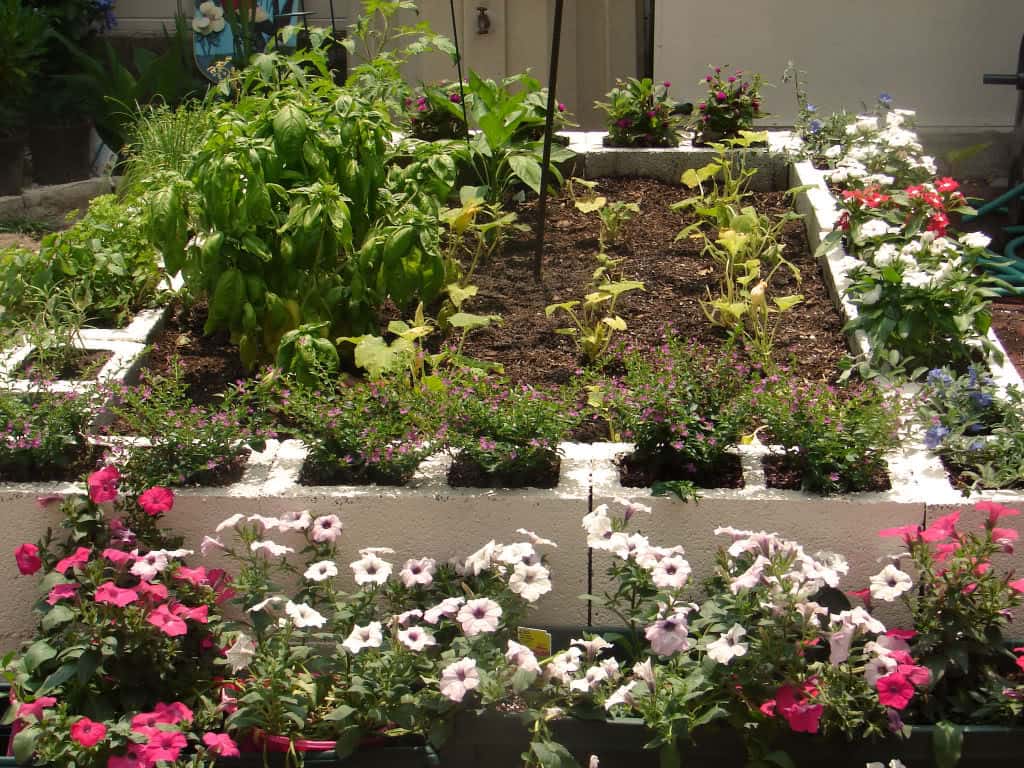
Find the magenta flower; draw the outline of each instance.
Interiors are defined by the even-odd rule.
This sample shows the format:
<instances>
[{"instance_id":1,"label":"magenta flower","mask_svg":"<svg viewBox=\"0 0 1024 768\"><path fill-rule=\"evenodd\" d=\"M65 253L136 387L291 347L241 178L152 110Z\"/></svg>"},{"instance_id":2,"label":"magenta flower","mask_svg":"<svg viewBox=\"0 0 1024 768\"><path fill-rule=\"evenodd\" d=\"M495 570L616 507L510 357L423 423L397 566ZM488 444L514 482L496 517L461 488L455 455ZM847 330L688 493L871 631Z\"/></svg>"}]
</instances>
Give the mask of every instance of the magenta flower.
<instances>
[{"instance_id":1,"label":"magenta flower","mask_svg":"<svg viewBox=\"0 0 1024 768\"><path fill-rule=\"evenodd\" d=\"M202 739L211 754L221 757L239 757L240 753L237 745L227 733L216 733L208 732L203 735Z\"/></svg>"},{"instance_id":2,"label":"magenta flower","mask_svg":"<svg viewBox=\"0 0 1024 768\"><path fill-rule=\"evenodd\" d=\"M46 601L49 605L54 606L59 600L72 598L76 595L80 585L77 583L56 584L50 591Z\"/></svg>"},{"instance_id":3,"label":"magenta flower","mask_svg":"<svg viewBox=\"0 0 1024 768\"><path fill-rule=\"evenodd\" d=\"M209 583L209 578L207 570L204 566L199 566L195 568L191 568L186 566L180 566L174 573L174 578L180 580L185 581L197 587Z\"/></svg>"},{"instance_id":4,"label":"magenta flower","mask_svg":"<svg viewBox=\"0 0 1024 768\"><path fill-rule=\"evenodd\" d=\"M102 740L106 734L106 728L104 724L90 720L89 718L82 717L73 724L70 729L70 734L72 739L83 747L90 748L94 746Z\"/></svg>"},{"instance_id":5,"label":"magenta flower","mask_svg":"<svg viewBox=\"0 0 1024 768\"><path fill-rule=\"evenodd\" d=\"M38 720L42 720L43 714L43 710L52 707L57 703L57 699L53 697L43 696L30 703L22 703L17 712L17 719L26 720L30 717L34 717Z\"/></svg>"},{"instance_id":6,"label":"magenta flower","mask_svg":"<svg viewBox=\"0 0 1024 768\"><path fill-rule=\"evenodd\" d=\"M23 575L31 575L39 571L42 565L38 547L30 543L23 543L15 549L14 554L19 572Z\"/></svg>"},{"instance_id":7,"label":"magenta flower","mask_svg":"<svg viewBox=\"0 0 1024 768\"><path fill-rule=\"evenodd\" d=\"M108 465L102 469L92 473L88 478L87 482L90 499L96 504L112 501L117 497L117 487L121 476L116 467Z\"/></svg>"},{"instance_id":8,"label":"magenta flower","mask_svg":"<svg viewBox=\"0 0 1024 768\"><path fill-rule=\"evenodd\" d=\"M905 676L898 671L879 678L876 685L880 703L893 709L902 710L908 705L914 694L914 688Z\"/></svg>"},{"instance_id":9,"label":"magenta flower","mask_svg":"<svg viewBox=\"0 0 1024 768\"><path fill-rule=\"evenodd\" d=\"M725 101L727 98L726 92L720 91L715 94L716 99L721 102L721 101Z\"/></svg>"},{"instance_id":10,"label":"magenta flower","mask_svg":"<svg viewBox=\"0 0 1024 768\"><path fill-rule=\"evenodd\" d=\"M167 635L171 637L181 636L187 634L187 626L184 620L174 615L165 603L152 611L147 618L147 622L158 628Z\"/></svg>"},{"instance_id":11,"label":"magenta flower","mask_svg":"<svg viewBox=\"0 0 1024 768\"><path fill-rule=\"evenodd\" d=\"M138 499L139 506L150 516L155 516L170 511L174 503L174 496L172 491L166 487L158 486L154 486L141 494Z\"/></svg>"},{"instance_id":12,"label":"magenta flower","mask_svg":"<svg viewBox=\"0 0 1024 768\"><path fill-rule=\"evenodd\" d=\"M134 589L122 588L117 587L112 581L107 581L99 586L96 590L94 598L97 603L110 604L119 607L124 607L139 600L139 595Z\"/></svg>"},{"instance_id":13,"label":"magenta flower","mask_svg":"<svg viewBox=\"0 0 1024 768\"><path fill-rule=\"evenodd\" d=\"M70 568L78 567L84 565L89 559L91 550L84 547L78 547L73 554L60 560L55 567L56 571L63 574Z\"/></svg>"}]
</instances>

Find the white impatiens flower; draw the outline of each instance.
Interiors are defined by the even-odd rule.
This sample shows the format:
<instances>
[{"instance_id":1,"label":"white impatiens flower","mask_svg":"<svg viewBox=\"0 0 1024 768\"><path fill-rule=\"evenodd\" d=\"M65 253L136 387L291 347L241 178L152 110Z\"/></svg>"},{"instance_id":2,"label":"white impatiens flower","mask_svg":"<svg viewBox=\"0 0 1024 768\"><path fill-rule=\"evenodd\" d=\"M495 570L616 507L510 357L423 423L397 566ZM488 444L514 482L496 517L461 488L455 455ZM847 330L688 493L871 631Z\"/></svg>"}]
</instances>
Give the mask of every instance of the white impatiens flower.
<instances>
[{"instance_id":1,"label":"white impatiens flower","mask_svg":"<svg viewBox=\"0 0 1024 768\"><path fill-rule=\"evenodd\" d=\"M673 554L660 560L651 571L652 580L655 586L664 589L680 589L684 587L689 577L691 570L689 563L681 555Z\"/></svg>"},{"instance_id":2,"label":"white impatiens flower","mask_svg":"<svg viewBox=\"0 0 1024 768\"><path fill-rule=\"evenodd\" d=\"M253 640L244 633L239 633L234 642L225 652L225 659L232 672L236 673L247 667L255 656L256 646Z\"/></svg>"},{"instance_id":3,"label":"white impatiens flower","mask_svg":"<svg viewBox=\"0 0 1024 768\"><path fill-rule=\"evenodd\" d=\"M272 541L267 540L265 541L255 541L251 543L250 548L252 552L265 551L270 555L275 557L279 557L295 551L292 547L278 544Z\"/></svg>"},{"instance_id":4,"label":"white impatiens flower","mask_svg":"<svg viewBox=\"0 0 1024 768\"><path fill-rule=\"evenodd\" d=\"M749 647L747 643L741 642L748 632L738 623L717 639L707 645L707 655L720 664L729 664L733 658L745 655Z\"/></svg>"},{"instance_id":5,"label":"white impatiens flower","mask_svg":"<svg viewBox=\"0 0 1024 768\"><path fill-rule=\"evenodd\" d=\"M455 702L461 702L468 692L478 687L480 680L476 667L475 659L467 657L453 663L443 669L439 685L441 693L449 699Z\"/></svg>"},{"instance_id":6,"label":"white impatiens flower","mask_svg":"<svg viewBox=\"0 0 1024 768\"><path fill-rule=\"evenodd\" d=\"M306 603L295 603L289 600L285 607L285 613L290 617L297 628L316 627L318 628L323 626L328 619Z\"/></svg>"},{"instance_id":7,"label":"white impatiens flower","mask_svg":"<svg viewBox=\"0 0 1024 768\"><path fill-rule=\"evenodd\" d=\"M872 219L863 223L858 229L859 239L863 239L880 237L890 233L891 228L888 223L880 219Z\"/></svg>"},{"instance_id":8,"label":"white impatiens flower","mask_svg":"<svg viewBox=\"0 0 1024 768\"><path fill-rule=\"evenodd\" d=\"M337 515L330 514L318 517L313 521L311 529L311 537L315 543L329 543L334 542L341 533L343 528L341 520Z\"/></svg>"},{"instance_id":9,"label":"white impatiens flower","mask_svg":"<svg viewBox=\"0 0 1024 768\"><path fill-rule=\"evenodd\" d=\"M355 655L365 648L379 648L383 642L382 625L380 621L374 621L365 626L356 625L346 639L342 644L349 652Z\"/></svg>"},{"instance_id":10,"label":"white impatiens flower","mask_svg":"<svg viewBox=\"0 0 1024 768\"><path fill-rule=\"evenodd\" d=\"M237 513L227 518L217 525L215 532L221 532L226 529L234 527L245 518L245 514Z\"/></svg>"},{"instance_id":11,"label":"white impatiens flower","mask_svg":"<svg viewBox=\"0 0 1024 768\"><path fill-rule=\"evenodd\" d=\"M338 568L334 561L328 560L324 560L311 564L304 573L304 577L309 580L319 582L334 577L338 575Z\"/></svg>"},{"instance_id":12,"label":"white impatiens flower","mask_svg":"<svg viewBox=\"0 0 1024 768\"><path fill-rule=\"evenodd\" d=\"M895 262L899 255L899 250L896 245L890 242L887 242L880 245L875 251L872 258L874 265L878 267L885 267Z\"/></svg>"},{"instance_id":13,"label":"white impatiens flower","mask_svg":"<svg viewBox=\"0 0 1024 768\"><path fill-rule=\"evenodd\" d=\"M881 299L883 290L882 282L877 283L869 290L860 295L859 300L862 305L867 306L871 306L877 303Z\"/></svg>"},{"instance_id":14,"label":"white impatiens flower","mask_svg":"<svg viewBox=\"0 0 1024 768\"><path fill-rule=\"evenodd\" d=\"M399 574L399 577L405 587L411 589L417 586L430 586L433 581L433 576L436 570L436 560L432 558L423 558L419 559L408 559Z\"/></svg>"},{"instance_id":15,"label":"white impatiens flower","mask_svg":"<svg viewBox=\"0 0 1024 768\"><path fill-rule=\"evenodd\" d=\"M969 248L987 248L991 242L991 238L980 232L970 232L959 237L959 242Z\"/></svg>"},{"instance_id":16,"label":"white impatiens flower","mask_svg":"<svg viewBox=\"0 0 1024 768\"><path fill-rule=\"evenodd\" d=\"M870 592L873 599L889 602L896 600L899 596L910 590L913 583L910 576L890 563L878 574L870 578Z\"/></svg>"},{"instance_id":17,"label":"white impatiens flower","mask_svg":"<svg viewBox=\"0 0 1024 768\"><path fill-rule=\"evenodd\" d=\"M428 646L436 645L436 641L433 635L425 629L420 627L412 627L398 632L398 638L401 643L410 650L417 652L421 651Z\"/></svg>"},{"instance_id":18,"label":"white impatiens flower","mask_svg":"<svg viewBox=\"0 0 1024 768\"><path fill-rule=\"evenodd\" d=\"M360 560L352 562L350 566L354 574L354 581L361 586L372 584L381 585L385 583L392 573L392 565L371 552L367 552Z\"/></svg>"},{"instance_id":19,"label":"white impatiens flower","mask_svg":"<svg viewBox=\"0 0 1024 768\"><path fill-rule=\"evenodd\" d=\"M536 602L541 596L551 591L552 586L548 569L539 563L528 565L524 563L518 563L509 579L509 587L512 592L519 595L525 600L530 603Z\"/></svg>"},{"instance_id":20,"label":"white impatiens flower","mask_svg":"<svg viewBox=\"0 0 1024 768\"><path fill-rule=\"evenodd\" d=\"M479 634L497 632L500 618L503 612L501 606L494 601L487 598L478 598L467 602L459 609L456 619L460 624L465 635L471 637Z\"/></svg>"}]
</instances>

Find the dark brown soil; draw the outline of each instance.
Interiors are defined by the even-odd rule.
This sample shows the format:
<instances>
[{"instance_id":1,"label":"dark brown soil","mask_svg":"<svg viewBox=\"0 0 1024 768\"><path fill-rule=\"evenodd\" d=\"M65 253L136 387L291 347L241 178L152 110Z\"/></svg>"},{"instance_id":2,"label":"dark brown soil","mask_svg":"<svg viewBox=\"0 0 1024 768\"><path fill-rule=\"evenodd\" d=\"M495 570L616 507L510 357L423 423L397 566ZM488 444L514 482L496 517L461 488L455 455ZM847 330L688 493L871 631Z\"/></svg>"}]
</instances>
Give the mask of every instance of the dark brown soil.
<instances>
[{"instance_id":1,"label":"dark brown soil","mask_svg":"<svg viewBox=\"0 0 1024 768\"><path fill-rule=\"evenodd\" d=\"M415 469L404 473L382 471L380 467L359 467L355 468L335 462L322 462L308 457L300 470L299 484L306 486L355 485L376 485L400 487L406 485L415 473Z\"/></svg>"},{"instance_id":2,"label":"dark brown soil","mask_svg":"<svg viewBox=\"0 0 1024 768\"><path fill-rule=\"evenodd\" d=\"M588 292L596 264L600 226L598 215L580 213L565 193L549 201L543 280L539 283L533 276L535 231L514 234L499 252L472 277L480 293L465 306L467 312L502 315L503 323L473 332L465 342L464 354L502 364L512 381L539 384L563 383L572 379L583 364L572 339L554 332L567 324L565 315L545 317L547 305L582 298ZM712 263L703 254L699 238L675 242L675 235L694 218L671 211L669 206L689 195L683 188L639 177L599 179L596 192L613 201L636 202L642 212L622 229L621 242L608 248L610 256L624 259L620 267L623 278L641 280L647 288L622 297L615 310L628 322L628 330L617 337L622 341L646 345L659 343L663 327L670 324L677 334L715 348L726 342L726 333L708 323L699 304L716 282ZM807 243L803 223L797 220L784 229L785 256L800 269L803 279L799 285L785 268L775 272L769 296L803 293L804 301L781 318L776 338L775 358L809 380L836 378L838 361L847 353L840 321ZM225 333L203 336L206 305L202 302L190 307L173 306L166 326L156 340L147 368L150 372L168 376L172 358L179 357L191 397L198 404L209 403L232 382L249 377ZM788 209L783 193L752 194L748 202L760 211L779 214ZM531 201L518 208L519 221L534 226L536 201Z\"/></svg>"},{"instance_id":3,"label":"dark brown soil","mask_svg":"<svg viewBox=\"0 0 1024 768\"><path fill-rule=\"evenodd\" d=\"M1010 360L1019 372L1024 372L1024 298L1007 298L992 303L992 325Z\"/></svg>"},{"instance_id":4,"label":"dark brown soil","mask_svg":"<svg viewBox=\"0 0 1024 768\"><path fill-rule=\"evenodd\" d=\"M244 475L247 463L251 452L246 448L244 451L232 457L227 463L223 464L212 470L201 470L188 477L184 485L189 486L218 487L227 486L240 481Z\"/></svg>"},{"instance_id":5,"label":"dark brown soil","mask_svg":"<svg viewBox=\"0 0 1024 768\"><path fill-rule=\"evenodd\" d=\"M88 445L80 447L66 457L64 462L57 464L39 464L28 467L22 465L0 466L0 482L12 483L43 482L73 482L81 479L99 467L105 450L103 446Z\"/></svg>"},{"instance_id":6,"label":"dark brown soil","mask_svg":"<svg viewBox=\"0 0 1024 768\"><path fill-rule=\"evenodd\" d=\"M55 372L55 378L61 380L84 381L95 380L103 366L113 357L113 352L106 350L75 350L69 354L68 359L64 361L62 367ZM36 352L31 352L19 368L20 373L28 377L32 376L35 371L37 363L37 357Z\"/></svg>"},{"instance_id":7,"label":"dark brown soil","mask_svg":"<svg viewBox=\"0 0 1024 768\"><path fill-rule=\"evenodd\" d=\"M171 376L174 359L178 360L187 389L187 395L195 405L209 405L233 383L251 377L240 361L237 345L231 344L227 332L219 331L209 336L204 335L203 326L207 316L207 304L203 300L188 307L179 301L171 306L165 326L154 340L146 364L147 375Z\"/></svg>"},{"instance_id":8,"label":"dark brown soil","mask_svg":"<svg viewBox=\"0 0 1024 768\"><path fill-rule=\"evenodd\" d=\"M468 457L456 456L448 470L447 481L450 487L496 488L521 488L530 487L546 489L558 486L561 462L557 455L552 454L550 461L544 469L531 472L490 472Z\"/></svg>"},{"instance_id":9,"label":"dark brown soil","mask_svg":"<svg viewBox=\"0 0 1024 768\"><path fill-rule=\"evenodd\" d=\"M533 279L534 233L518 233L490 263L480 267L473 279L480 292L468 305L468 312L501 314L504 322L470 334L463 351L471 356L502 363L513 382L558 383L570 380L582 364L572 339L554 332L567 324L565 315L546 318L544 310L550 304L582 298L590 289L600 228L597 214L581 214L564 194L550 202L542 284ZM596 192L614 201L636 202L642 212L623 228L622 243L609 248L610 255L624 259L620 267L625 278L641 280L647 288L623 296L616 308L630 326L620 336L624 341L655 344L663 327L670 323L678 335L716 348L724 342L727 334L709 324L699 305L715 282L715 273L697 238L674 242L675 235L694 219L671 211L669 206L687 196L684 189L646 178L600 178ZM793 222L785 229L786 255L801 271L804 280L798 287L789 272L781 268L773 279L771 296L802 292L805 301L782 317L776 339L776 359L783 364L795 359L794 369L807 379L834 379L838 361L847 353L840 321L820 275L820 268L809 251L802 222ZM787 209L782 193L754 194L749 202L762 212L780 213ZM520 220L532 224L535 215L533 202L519 207Z\"/></svg>"},{"instance_id":10,"label":"dark brown soil","mask_svg":"<svg viewBox=\"0 0 1024 768\"><path fill-rule=\"evenodd\" d=\"M770 455L762 458L762 465L765 473L766 487L785 490L802 490L802 471L795 463L791 457L784 455ZM891 489L891 481L888 475L884 470L880 470L865 487L857 488L851 488L848 492L883 492Z\"/></svg>"},{"instance_id":11,"label":"dark brown soil","mask_svg":"<svg viewBox=\"0 0 1024 768\"><path fill-rule=\"evenodd\" d=\"M741 463L738 455L726 454L721 461L713 465L699 467L679 454L674 453L662 454L652 458L633 453L617 457L620 474L620 482L625 487L650 487L659 482L680 481L691 481L696 487L705 489L722 488L730 488L735 489L745 487Z\"/></svg>"}]
</instances>

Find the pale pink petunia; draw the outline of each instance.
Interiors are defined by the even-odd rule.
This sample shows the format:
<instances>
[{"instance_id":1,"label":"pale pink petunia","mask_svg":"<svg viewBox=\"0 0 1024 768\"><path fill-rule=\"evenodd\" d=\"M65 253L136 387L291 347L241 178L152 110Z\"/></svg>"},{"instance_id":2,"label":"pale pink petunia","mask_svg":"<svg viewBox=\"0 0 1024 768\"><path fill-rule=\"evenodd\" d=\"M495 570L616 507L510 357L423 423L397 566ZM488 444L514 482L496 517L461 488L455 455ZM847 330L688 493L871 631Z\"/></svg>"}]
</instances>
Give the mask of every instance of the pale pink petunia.
<instances>
[{"instance_id":1,"label":"pale pink petunia","mask_svg":"<svg viewBox=\"0 0 1024 768\"><path fill-rule=\"evenodd\" d=\"M353 572L355 581L359 586L372 585L382 585L387 581L392 572L392 565L370 551L359 560L349 564Z\"/></svg>"},{"instance_id":2,"label":"pale pink petunia","mask_svg":"<svg viewBox=\"0 0 1024 768\"><path fill-rule=\"evenodd\" d=\"M469 601L461 607L457 615L456 619L461 625L464 634L469 638L479 634L496 632L503 612L501 606L494 601L487 598L479 598Z\"/></svg>"},{"instance_id":3,"label":"pale pink petunia","mask_svg":"<svg viewBox=\"0 0 1024 768\"><path fill-rule=\"evenodd\" d=\"M343 526L339 516L332 514L318 517L314 520L311 529L311 536L314 542L321 543L331 543L335 541L342 532Z\"/></svg>"},{"instance_id":4,"label":"pale pink petunia","mask_svg":"<svg viewBox=\"0 0 1024 768\"><path fill-rule=\"evenodd\" d=\"M439 682L439 687L442 694L454 702L462 702L468 692L478 687L480 680L476 667L476 660L468 657L459 660L449 665L442 670L442 675Z\"/></svg>"},{"instance_id":5,"label":"pale pink petunia","mask_svg":"<svg viewBox=\"0 0 1024 768\"><path fill-rule=\"evenodd\" d=\"M366 648L379 648L383 642L382 625L380 621L374 621L365 626L356 625L342 644L349 652L355 655Z\"/></svg>"},{"instance_id":6,"label":"pale pink petunia","mask_svg":"<svg viewBox=\"0 0 1024 768\"><path fill-rule=\"evenodd\" d=\"M411 589L418 586L424 587L432 585L433 580L433 576L436 570L436 561L432 558L408 559L399 574L399 577L405 587Z\"/></svg>"},{"instance_id":7,"label":"pale pink petunia","mask_svg":"<svg viewBox=\"0 0 1024 768\"><path fill-rule=\"evenodd\" d=\"M436 645L436 641L433 635L428 631L421 627L410 627L410 628L398 631L397 635L400 642L411 651L420 652L426 647Z\"/></svg>"}]
</instances>

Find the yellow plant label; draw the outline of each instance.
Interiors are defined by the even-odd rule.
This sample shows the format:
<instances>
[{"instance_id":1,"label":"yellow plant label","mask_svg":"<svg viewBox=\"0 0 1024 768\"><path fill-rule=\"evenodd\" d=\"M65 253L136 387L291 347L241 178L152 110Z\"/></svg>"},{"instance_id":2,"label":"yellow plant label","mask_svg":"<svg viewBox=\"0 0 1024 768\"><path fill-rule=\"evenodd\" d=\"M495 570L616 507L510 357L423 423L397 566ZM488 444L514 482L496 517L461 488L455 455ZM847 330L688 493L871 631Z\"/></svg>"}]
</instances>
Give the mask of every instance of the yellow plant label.
<instances>
[{"instance_id":1,"label":"yellow plant label","mask_svg":"<svg viewBox=\"0 0 1024 768\"><path fill-rule=\"evenodd\" d=\"M518 642L531 650L538 659L543 659L552 656L552 638L551 633L541 629L520 627L517 630Z\"/></svg>"}]
</instances>

